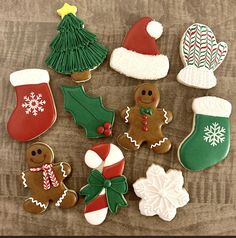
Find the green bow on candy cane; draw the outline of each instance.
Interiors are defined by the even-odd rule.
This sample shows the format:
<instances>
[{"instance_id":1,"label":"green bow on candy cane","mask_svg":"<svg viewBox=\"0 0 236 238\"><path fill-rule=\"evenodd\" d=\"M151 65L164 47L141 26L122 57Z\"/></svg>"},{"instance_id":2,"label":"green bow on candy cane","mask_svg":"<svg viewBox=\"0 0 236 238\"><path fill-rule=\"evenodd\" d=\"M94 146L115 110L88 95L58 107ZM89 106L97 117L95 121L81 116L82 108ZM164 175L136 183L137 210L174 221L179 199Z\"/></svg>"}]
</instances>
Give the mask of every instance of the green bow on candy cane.
<instances>
[{"instance_id":1,"label":"green bow on candy cane","mask_svg":"<svg viewBox=\"0 0 236 238\"><path fill-rule=\"evenodd\" d=\"M106 197L109 210L113 213L117 213L118 206L127 206L128 204L123 195L127 193L128 189L128 187L127 180L125 176L121 176L115 177L111 179L107 179L97 170L93 170L90 174L87 181L88 181L88 185L87 185L80 190L80 194L86 196L85 199L85 203L87 204L91 202L93 200L100 194L103 189L105 189Z\"/></svg>"},{"instance_id":2,"label":"green bow on candy cane","mask_svg":"<svg viewBox=\"0 0 236 238\"><path fill-rule=\"evenodd\" d=\"M152 115L153 111L153 109L151 108L147 108L141 107L140 110L140 112L142 115L147 114Z\"/></svg>"}]
</instances>

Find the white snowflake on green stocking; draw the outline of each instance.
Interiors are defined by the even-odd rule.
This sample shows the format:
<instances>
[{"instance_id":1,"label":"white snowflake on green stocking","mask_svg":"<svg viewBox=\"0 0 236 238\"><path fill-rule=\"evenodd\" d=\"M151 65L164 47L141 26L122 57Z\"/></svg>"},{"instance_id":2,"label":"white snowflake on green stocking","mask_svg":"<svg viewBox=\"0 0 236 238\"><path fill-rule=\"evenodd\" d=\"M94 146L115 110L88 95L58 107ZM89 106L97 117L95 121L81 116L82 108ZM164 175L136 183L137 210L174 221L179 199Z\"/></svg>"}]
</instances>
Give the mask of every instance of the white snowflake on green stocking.
<instances>
[{"instance_id":1,"label":"white snowflake on green stocking","mask_svg":"<svg viewBox=\"0 0 236 238\"><path fill-rule=\"evenodd\" d=\"M209 126L206 126L204 129L205 135L204 133L203 139L204 137L204 141L208 142L212 147L216 146L220 143L224 142L225 138L225 132L226 132L225 128L220 126L217 122L213 123Z\"/></svg>"}]
</instances>

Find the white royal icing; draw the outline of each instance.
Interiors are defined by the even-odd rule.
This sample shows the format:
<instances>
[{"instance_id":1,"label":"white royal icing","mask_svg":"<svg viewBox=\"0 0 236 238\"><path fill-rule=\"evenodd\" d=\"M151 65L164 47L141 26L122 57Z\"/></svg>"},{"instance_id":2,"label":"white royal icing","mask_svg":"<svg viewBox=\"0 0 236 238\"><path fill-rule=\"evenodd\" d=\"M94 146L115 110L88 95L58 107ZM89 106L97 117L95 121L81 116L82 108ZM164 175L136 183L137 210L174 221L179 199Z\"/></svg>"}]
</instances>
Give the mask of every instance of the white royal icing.
<instances>
[{"instance_id":1,"label":"white royal icing","mask_svg":"<svg viewBox=\"0 0 236 238\"><path fill-rule=\"evenodd\" d=\"M67 177L66 172L64 169L63 163L61 162L60 164L61 170L63 177Z\"/></svg>"},{"instance_id":2,"label":"white royal icing","mask_svg":"<svg viewBox=\"0 0 236 238\"><path fill-rule=\"evenodd\" d=\"M27 186L25 175L24 171L23 173L22 171L22 178L24 187L26 188Z\"/></svg>"},{"instance_id":3,"label":"white royal icing","mask_svg":"<svg viewBox=\"0 0 236 238\"><path fill-rule=\"evenodd\" d=\"M55 206L59 207L63 200L65 198L68 191L69 190L65 190L62 195L58 200L55 205Z\"/></svg>"},{"instance_id":4,"label":"white royal icing","mask_svg":"<svg viewBox=\"0 0 236 238\"><path fill-rule=\"evenodd\" d=\"M130 108L127 106L126 114L125 119L125 123L128 123L129 114Z\"/></svg>"},{"instance_id":5,"label":"white royal icing","mask_svg":"<svg viewBox=\"0 0 236 238\"><path fill-rule=\"evenodd\" d=\"M129 135L126 131L125 133L124 133L131 142L134 143L137 148L141 147L139 146L141 145L138 145L136 140L135 140L130 136Z\"/></svg>"},{"instance_id":6,"label":"white royal icing","mask_svg":"<svg viewBox=\"0 0 236 238\"><path fill-rule=\"evenodd\" d=\"M160 146L162 144L167 140L169 139L166 137L163 138L163 139L159 141L154 144L151 145L150 148L157 147L155 146Z\"/></svg>"},{"instance_id":7,"label":"white royal icing","mask_svg":"<svg viewBox=\"0 0 236 238\"><path fill-rule=\"evenodd\" d=\"M165 124L168 124L168 119L167 112L163 107L164 116L165 120Z\"/></svg>"},{"instance_id":8,"label":"white royal icing","mask_svg":"<svg viewBox=\"0 0 236 238\"><path fill-rule=\"evenodd\" d=\"M32 203L36 204L36 205L41 207L42 208L46 209L48 207L46 205L40 202L32 197L28 198L32 201Z\"/></svg>"}]
</instances>

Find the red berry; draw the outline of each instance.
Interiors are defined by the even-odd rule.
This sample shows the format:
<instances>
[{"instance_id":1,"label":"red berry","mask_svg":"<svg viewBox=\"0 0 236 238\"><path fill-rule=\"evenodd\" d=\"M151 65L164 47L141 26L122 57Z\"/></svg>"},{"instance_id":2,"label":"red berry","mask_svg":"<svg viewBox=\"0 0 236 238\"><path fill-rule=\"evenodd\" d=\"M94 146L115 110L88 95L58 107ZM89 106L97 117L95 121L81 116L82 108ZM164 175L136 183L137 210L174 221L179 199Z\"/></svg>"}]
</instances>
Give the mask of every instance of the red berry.
<instances>
[{"instance_id":1,"label":"red berry","mask_svg":"<svg viewBox=\"0 0 236 238\"><path fill-rule=\"evenodd\" d=\"M103 126L99 126L98 128L97 126L97 133L99 134L103 134L105 129L104 128Z\"/></svg>"},{"instance_id":2,"label":"red berry","mask_svg":"<svg viewBox=\"0 0 236 238\"><path fill-rule=\"evenodd\" d=\"M106 129L110 129L112 126L110 122L105 122L104 125L105 130Z\"/></svg>"},{"instance_id":3,"label":"red berry","mask_svg":"<svg viewBox=\"0 0 236 238\"><path fill-rule=\"evenodd\" d=\"M147 126L143 126L142 130L143 128L143 131L147 132L148 131L148 127Z\"/></svg>"},{"instance_id":4,"label":"red berry","mask_svg":"<svg viewBox=\"0 0 236 238\"><path fill-rule=\"evenodd\" d=\"M105 129L104 134L104 135L108 137L109 136L112 134L112 130L110 129Z\"/></svg>"}]
</instances>

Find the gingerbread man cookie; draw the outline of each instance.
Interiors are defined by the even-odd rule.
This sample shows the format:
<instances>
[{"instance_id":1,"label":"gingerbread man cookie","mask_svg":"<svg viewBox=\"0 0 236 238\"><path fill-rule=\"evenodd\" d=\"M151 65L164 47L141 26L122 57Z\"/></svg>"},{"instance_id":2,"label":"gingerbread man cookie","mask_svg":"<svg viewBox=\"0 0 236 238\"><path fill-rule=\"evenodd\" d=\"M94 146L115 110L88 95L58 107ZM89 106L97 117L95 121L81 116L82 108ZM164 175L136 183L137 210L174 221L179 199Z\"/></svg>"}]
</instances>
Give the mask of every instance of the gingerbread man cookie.
<instances>
[{"instance_id":1,"label":"gingerbread man cookie","mask_svg":"<svg viewBox=\"0 0 236 238\"><path fill-rule=\"evenodd\" d=\"M171 143L169 139L163 135L162 130L162 126L167 124L172 121L173 116L171 112L167 111L163 108L157 108L160 99L160 95L157 87L153 84L145 83L138 86L135 91L135 103L136 103L134 107L128 107L121 112L121 116L125 121L125 122L130 124L129 130L122 135L119 136L117 140L119 145L128 150L138 150L143 142L147 142L150 149L157 153L165 153L169 151L171 147Z\"/></svg>"},{"instance_id":2,"label":"gingerbread man cookie","mask_svg":"<svg viewBox=\"0 0 236 238\"><path fill-rule=\"evenodd\" d=\"M23 205L24 210L33 213L41 213L45 211L49 205L49 201L53 201L57 207L64 208L69 208L75 205L78 198L76 192L67 188L63 182L63 180L71 173L71 168L69 164L64 162L61 162L53 164L54 154L52 150L49 146L45 144L40 142L36 142L30 146L27 150L26 155L26 160L29 168L30 169L22 173L22 178L24 187L28 187L32 195L27 199L25 201Z\"/></svg>"}]
</instances>

